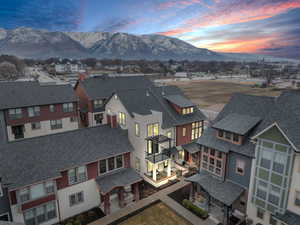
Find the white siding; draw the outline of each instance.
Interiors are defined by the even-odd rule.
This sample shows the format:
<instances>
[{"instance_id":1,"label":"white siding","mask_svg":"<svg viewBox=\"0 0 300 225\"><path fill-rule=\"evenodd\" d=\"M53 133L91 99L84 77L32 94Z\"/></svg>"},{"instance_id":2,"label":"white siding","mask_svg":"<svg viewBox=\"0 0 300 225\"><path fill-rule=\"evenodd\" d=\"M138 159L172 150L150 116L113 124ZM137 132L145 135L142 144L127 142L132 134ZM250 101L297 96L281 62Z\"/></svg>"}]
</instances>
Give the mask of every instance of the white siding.
<instances>
[{"instance_id":1,"label":"white siding","mask_svg":"<svg viewBox=\"0 0 300 225\"><path fill-rule=\"evenodd\" d=\"M98 206L100 205L100 196L97 185L95 181L96 180L90 180L85 182L68 187L61 190L60 191L59 189L57 194L60 208L60 212L61 220L64 220L68 218L88 210ZM77 205L71 206L70 207L69 196L76 193L80 192L83 191L84 201L84 202Z\"/></svg>"}]
</instances>

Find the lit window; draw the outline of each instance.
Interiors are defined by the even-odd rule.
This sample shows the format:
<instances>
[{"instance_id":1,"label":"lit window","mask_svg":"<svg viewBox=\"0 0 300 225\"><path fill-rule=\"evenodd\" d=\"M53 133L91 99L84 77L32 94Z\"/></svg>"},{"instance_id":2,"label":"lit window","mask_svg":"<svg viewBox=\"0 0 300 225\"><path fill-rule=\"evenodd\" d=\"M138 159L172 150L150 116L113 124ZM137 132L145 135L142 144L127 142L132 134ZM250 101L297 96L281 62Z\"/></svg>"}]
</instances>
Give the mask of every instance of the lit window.
<instances>
[{"instance_id":1,"label":"lit window","mask_svg":"<svg viewBox=\"0 0 300 225\"><path fill-rule=\"evenodd\" d=\"M94 100L93 102L95 110L96 109L101 108L103 105L103 100L101 99L99 100Z\"/></svg>"},{"instance_id":2,"label":"lit window","mask_svg":"<svg viewBox=\"0 0 300 225\"><path fill-rule=\"evenodd\" d=\"M191 140L194 140L200 137L202 133L202 129L201 122L194 122L193 124L192 122L192 127Z\"/></svg>"},{"instance_id":3,"label":"lit window","mask_svg":"<svg viewBox=\"0 0 300 225\"><path fill-rule=\"evenodd\" d=\"M159 124L157 123L153 123L155 124L148 124L147 127L147 135L148 137L157 136L159 132Z\"/></svg>"},{"instance_id":4,"label":"lit window","mask_svg":"<svg viewBox=\"0 0 300 225\"><path fill-rule=\"evenodd\" d=\"M119 124L125 126L126 124L126 117L125 113L121 112L119 112L118 115L118 120Z\"/></svg>"},{"instance_id":5,"label":"lit window","mask_svg":"<svg viewBox=\"0 0 300 225\"><path fill-rule=\"evenodd\" d=\"M135 123L135 134L136 136L140 136L140 128L139 123Z\"/></svg>"},{"instance_id":6,"label":"lit window","mask_svg":"<svg viewBox=\"0 0 300 225\"><path fill-rule=\"evenodd\" d=\"M172 138L172 132L170 131L167 132L167 137L170 138Z\"/></svg>"}]
</instances>

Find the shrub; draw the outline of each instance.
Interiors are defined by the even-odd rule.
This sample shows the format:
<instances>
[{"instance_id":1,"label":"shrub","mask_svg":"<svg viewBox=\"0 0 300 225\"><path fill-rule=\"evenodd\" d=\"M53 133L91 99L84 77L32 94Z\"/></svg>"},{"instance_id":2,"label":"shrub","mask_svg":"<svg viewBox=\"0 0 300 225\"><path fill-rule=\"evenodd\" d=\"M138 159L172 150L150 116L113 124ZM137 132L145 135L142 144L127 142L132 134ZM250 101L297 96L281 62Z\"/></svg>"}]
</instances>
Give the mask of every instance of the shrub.
<instances>
[{"instance_id":1,"label":"shrub","mask_svg":"<svg viewBox=\"0 0 300 225\"><path fill-rule=\"evenodd\" d=\"M204 219L208 218L208 213L207 211L196 206L190 201L186 199L184 199L182 203L183 206L194 213L195 214L201 218Z\"/></svg>"}]
</instances>

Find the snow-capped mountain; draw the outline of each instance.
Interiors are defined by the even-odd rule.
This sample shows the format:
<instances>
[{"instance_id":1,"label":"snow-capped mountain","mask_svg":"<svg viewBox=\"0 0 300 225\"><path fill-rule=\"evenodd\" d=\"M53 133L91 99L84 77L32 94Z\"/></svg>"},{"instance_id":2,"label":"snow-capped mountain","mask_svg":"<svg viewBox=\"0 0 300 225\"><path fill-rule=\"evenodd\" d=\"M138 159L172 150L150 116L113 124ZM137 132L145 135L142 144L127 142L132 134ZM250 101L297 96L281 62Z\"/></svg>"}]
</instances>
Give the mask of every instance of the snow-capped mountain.
<instances>
[{"instance_id":1,"label":"snow-capped mountain","mask_svg":"<svg viewBox=\"0 0 300 225\"><path fill-rule=\"evenodd\" d=\"M174 59L181 60L185 59L192 60L221 60L225 58L223 55L204 49L197 48L181 40L169 37L157 35L143 35L139 36L123 33L93 32L52 32L45 30L37 30L29 28L25 28L21 27L13 30L8 30L0 29L0 54L10 54L26 58L42 58L57 57L80 58L86 57L105 58L138 59L156 59L163 60Z\"/></svg>"}]
</instances>

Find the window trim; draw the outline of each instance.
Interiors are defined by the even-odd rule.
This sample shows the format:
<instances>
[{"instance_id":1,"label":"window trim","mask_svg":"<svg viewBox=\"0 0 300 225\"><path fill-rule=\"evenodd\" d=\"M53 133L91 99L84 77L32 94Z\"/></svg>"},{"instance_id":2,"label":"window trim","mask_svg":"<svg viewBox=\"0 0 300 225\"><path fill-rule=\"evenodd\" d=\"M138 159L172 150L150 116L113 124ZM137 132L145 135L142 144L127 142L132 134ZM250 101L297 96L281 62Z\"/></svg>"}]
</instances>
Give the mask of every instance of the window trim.
<instances>
[{"instance_id":1,"label":"window trim","mask_svg":"<svg viewBox=\"0 0 300 225\"><path fill-rule=\"evenodd\" d=\"M146 131L147 137L153 137L159 135L159 122L154 122L156 123L151 123L147 124ZM157 124L157 135L155 132L155 128ZM151 134L149 134L149 132L147 131L151 130ZM150 130L149 128L150 126Z\"/></svg>"},{"instance_id":2,"label":"window trim","mask_svg":"<svg viewBox=\"0 0 300 225\"><path fill-rule=\"evenodd\" d=\"M84 166L80 166L68 169L67 171L68 179L68 185L71 186L69 185L73 185L77 184L82 183L88 180L87 168L86 165L82 165ZM85 179L83 180L79 180L79 176L78 169L82 167L84 167L85 171ZM76 180L75 182L70 182L70 178L69 173L71 170L75 170L75 174Z\"/></svg>"},{"instance_id":3,"label":"window trim","mask_svg":"<svg viewBox=\"0 0 300 225\"><path fill-rule=\"evenodd\" d=\"M135 136L140 137L140 124L137 122L135 122Z\"/></svg>"},{"instance_id":4,"label":"window trim","mask_svg":"<svg viewBox=\"0 0 300 225\"><path fill-rule=\"evenodd\" d=\"M13 109L8 109L8 115L9 119L13 120L18 119L24 118L23 117L23 112L22 108L11 108ZM13 111L15 113L10 113ZM18 114L17 111L20 111Z\"/></svg>"},{"instance_id":5,"label":"window trim","mask_svg":"<svg viewBox=\"0 0 300 225\"><path fill-rule=\"evenodd\" d=\"M57 201L52 201L44 203L32 208L28 209L24 211L23 210L24 222L26 222L25 215L25 213L29 211L33 211L33 213L34 217L33 217L35 221L35 225L39 225L40 224L45 223L54 219L58 217L58 211L57 213L58 208L56 202ZM36 211L38 207L39 208L42 207L44 208L45 221L41 223L38 223L37 219L37 215ZM51 204L50 203L54 204L55 208L54 207L55 211L55 217L51 218L52 219L48 219L47 205Z\"/></svg>"},{"instance_id":6,"label":"window trim","mask_svg":"<svg viewBox=\"0 0 300 225\"><path fill-rule=\"evenodd\" d=\"M64 128L63 127L63 123L62 119L57 119L55 120L50 120L50 126L51 130L56 130ZM60 121L60 123L56 123L59 121ZM51 124L54 123L55 122L55 124Z\"/></svg>"},{"instance_id":7,"label":"window trim","mask_svg":"<svg viewBox=\"0 0 300 225\"><path fill-rule=\"evenodd\" d=\"M32 106L34 107L29 107L27 108L28 116L28 117L33 118L31 117L36 117L40 116L41 109L40 106ZM33 113L32 114L32 115L29 114Z\"/></svg>"},{"instance_id":8,"label":"window trim","mask_svg":"<svg viewBox=\"0 0 300 225\"><path fill-rule=\"evenodd\" d=\"M62 109L64 110L61 110L65 113L75 112L74 111L74 103L72 102L68 103L63 103L62 105Z\"/></svg>"},{"instance_id":9,"label":"window trim","mask_svg":"<svg viewBox=\"0 0 300 225\"><path fill-rule=\"evenodd\" d=\"M71 207L82 204L83 202L84 204L85 199L84 201L85 197L84 199L84 191L80 191L69 195L69 207ZM75 196L75 203L71 204L71 196L75 195L73 196ZM82 201L79 201L78 194L82 194Z\"/></svg>"},{"instance_id":10,"label":"window trim","mask_svg":"<svg viewBox=\"0 0 300 225\"><path fill-rule=\"evenodd\" d=\"M53 180L49 180L41 183L39 183L29 186L19 189L17 193L18 203L19 201L23 204L28 202L37 200L51 195L55 194L56 188L56 182ZM31 190L31 186L32 187L36 185L40 185L43 184L44 194L45 195L37 198L32 198ZM28 200L24 201L21 200L21 196L20 192L23 190L27 190L27 191L29 198ZM51 181L53 185L53 192L51 193L47 193L46 188L46 183L50 183Z\"/></svg>"}]
</instances>

